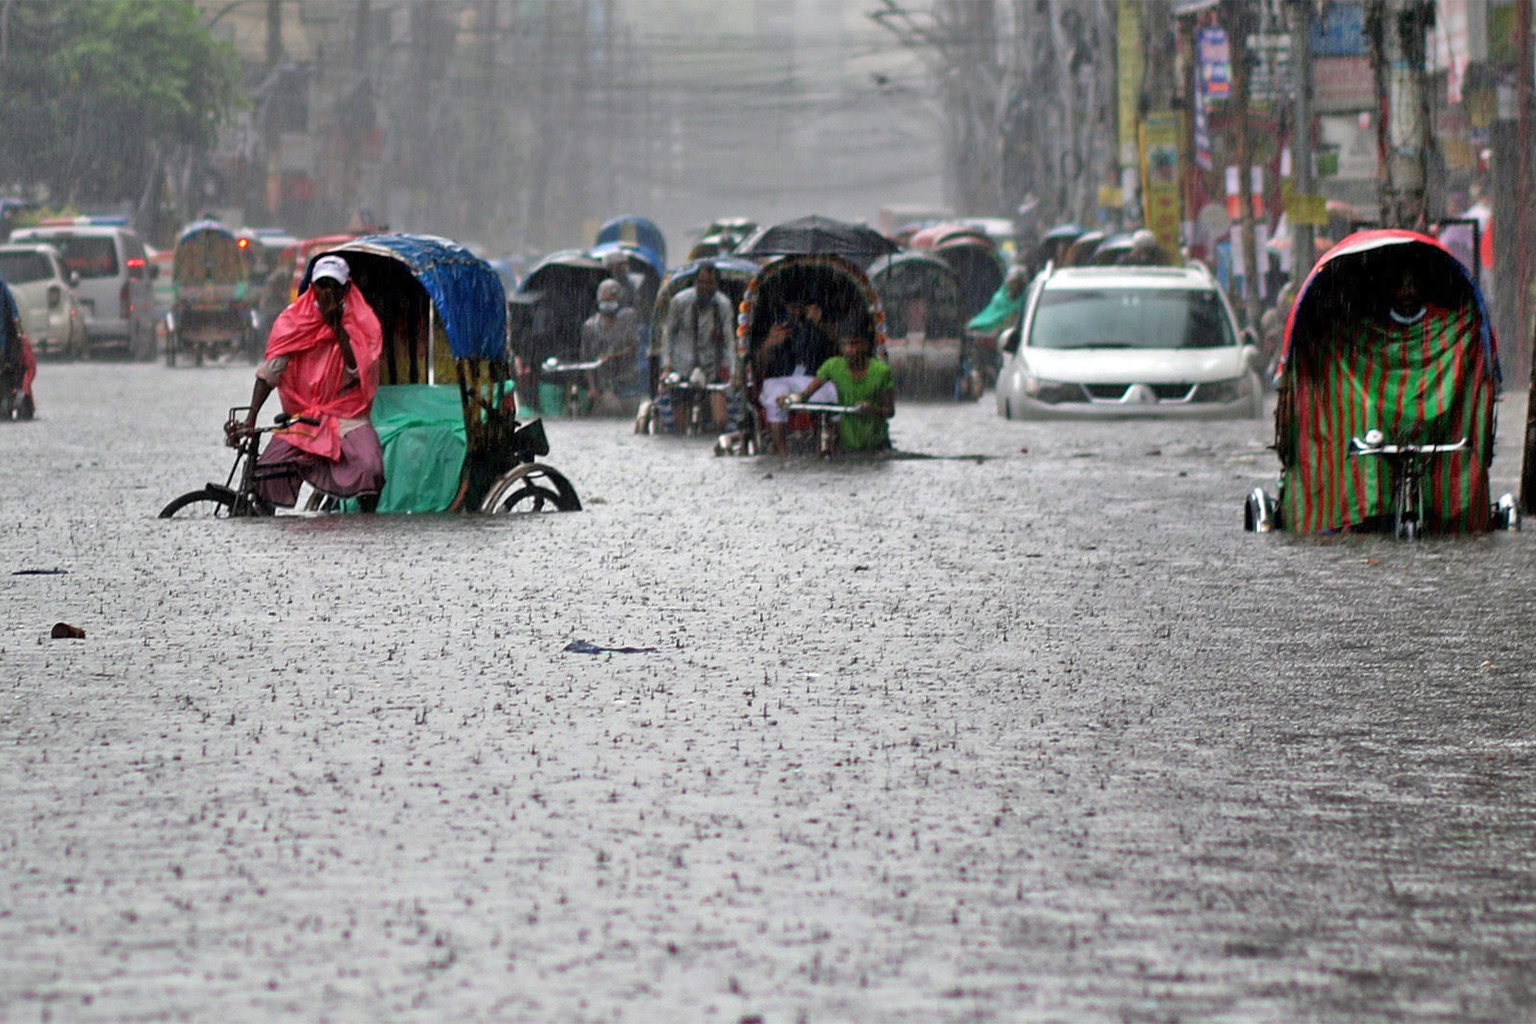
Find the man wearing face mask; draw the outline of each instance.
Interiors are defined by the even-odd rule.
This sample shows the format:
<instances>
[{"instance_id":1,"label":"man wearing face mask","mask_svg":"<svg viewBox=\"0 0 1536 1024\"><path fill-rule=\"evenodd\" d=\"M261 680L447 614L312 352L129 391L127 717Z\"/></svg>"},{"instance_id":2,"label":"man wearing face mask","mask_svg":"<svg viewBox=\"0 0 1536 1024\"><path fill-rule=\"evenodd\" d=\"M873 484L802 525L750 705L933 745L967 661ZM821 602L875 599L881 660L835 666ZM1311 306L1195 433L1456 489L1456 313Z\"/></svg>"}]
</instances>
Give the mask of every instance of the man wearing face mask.
<instances>
[{"instance_id":1,"label":"man wearing face mask","mask_svg":"<svg viewBox=\"0 0 1536 1024\"><path fill-rule=\"evenodd\" d=\"M597 288L597 311L583 323L581 332L580 357L583 362L602 361L602 366L592 373L589 384L595 400L633 395L637 390L638 363L637 358L640 342L640 328L638 316L634 308L622 304L623 289L620 283L612 279L604 279Z\"/></svg>"},{"instance_id":2,"label":"man wearing face mask","mask_svg":"<svg viewBox=\"0 0 1536 1024\"><path fill-rule=\"evenodd\" d=\"M736 355L734 319L731 301L719 290L717 269L712 261L700 261L693 286L679 292L669 303L663 329L661 352L661 378L674 373L697 384L729 381L739 387L739 365ZM724 427L727 421L727 395L718 391L711 394L711 415L716 425ZM667 419L667 410L662 408L663 420Z\"/></svg>"}]
</instances>

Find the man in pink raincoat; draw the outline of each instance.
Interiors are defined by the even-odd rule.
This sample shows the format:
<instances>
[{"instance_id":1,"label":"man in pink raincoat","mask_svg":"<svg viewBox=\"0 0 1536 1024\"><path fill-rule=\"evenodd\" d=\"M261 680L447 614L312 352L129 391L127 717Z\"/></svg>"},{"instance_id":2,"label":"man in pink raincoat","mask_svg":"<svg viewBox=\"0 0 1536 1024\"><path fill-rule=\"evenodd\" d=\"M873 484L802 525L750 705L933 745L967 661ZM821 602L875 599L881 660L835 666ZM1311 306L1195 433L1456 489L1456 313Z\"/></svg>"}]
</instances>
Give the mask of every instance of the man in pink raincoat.
<instances>
[{"instance_id":1,"label":"man in pink raincoat","mask_svg":"<svg viewBox=\"0 0 1536 1024\"><path fill-rule=\"evenodd\" d=\"M249 411L243 423L232 421L226 425L226 437L231 446L254 428L262 406L275 388L284 410L293 417L316 420L319 424L297 423L275 434L258 461L261 467L289 467L291 472L264 473L256 488L260 498L275 506L293 507L304 481L323 493L339 497L357 497L365 511L373 511L384 482L381 444L369 418L378 383L378 363L382 349L382 331L377 317L359 290L350 284L349 266L338 256L324 256L314 263L310 287L276 319L267 343L264 362L257 370Z\"/></svg>"}]
</instances>

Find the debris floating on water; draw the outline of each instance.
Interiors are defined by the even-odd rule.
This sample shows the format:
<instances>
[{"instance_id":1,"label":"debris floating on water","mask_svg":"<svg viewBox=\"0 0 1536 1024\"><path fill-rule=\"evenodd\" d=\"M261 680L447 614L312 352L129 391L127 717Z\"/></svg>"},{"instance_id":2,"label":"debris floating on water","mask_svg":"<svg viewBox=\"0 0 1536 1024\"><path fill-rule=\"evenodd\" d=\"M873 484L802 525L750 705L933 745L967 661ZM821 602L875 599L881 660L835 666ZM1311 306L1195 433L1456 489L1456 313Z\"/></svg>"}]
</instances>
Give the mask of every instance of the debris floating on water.
<instances>
[{"instance_id":1,"label":"debris floating on water","mask_svg":"<svg viewBox=\"0 0 1536 1024\"><path fill-rule=\"evenodd\" d=\"M56 568L45 569L33 568L29 568L13 571L12 576L43 575L63 575L68 574L68 570Z\"/></svg>"},{"instance_id":2,"label":"debris floating on water","mask_svg":"<svg viewBox=\"0 0 1536 1024\"><path fill-rule=\"evenodd\" d=\"M629 646L615 647L604 647L581 640L574 640L563 648L564 652L587 654L618 653L624 654L651 653L657 652L660 648L652 647L633 647Z\"/></svg>"},{"instance_id":3,"label":"debris floating on water","mask_svg":"<svg viewBox=\"0 0 1536 1024\"><path fill-rule=\"evenodd\" d=\"M84 629L61 621L54 624L51 631L51 639L84 639L86 634Z\"/></svg>"}]
</instances>

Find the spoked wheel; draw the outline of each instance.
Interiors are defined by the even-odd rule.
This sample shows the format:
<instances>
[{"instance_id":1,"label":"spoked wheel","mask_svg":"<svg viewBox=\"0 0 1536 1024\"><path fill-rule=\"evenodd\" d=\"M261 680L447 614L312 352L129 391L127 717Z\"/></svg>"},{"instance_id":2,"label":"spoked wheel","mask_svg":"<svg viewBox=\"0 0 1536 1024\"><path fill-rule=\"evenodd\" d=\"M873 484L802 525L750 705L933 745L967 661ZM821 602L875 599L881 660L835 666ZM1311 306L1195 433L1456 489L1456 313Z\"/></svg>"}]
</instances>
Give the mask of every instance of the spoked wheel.
<instances>
[{"instance_id":1,"label":"spoked wheel","mask_svg":"<svg viewBox=\"0 0 1536 1024\"><path fill-rule=\"evenodd\" d=\"M481 506L481 512L489 514L565 511L581 511L581 503L573 487L564 476L552 468L539 463L528 463L519 466L505 474L493 484Z\"/></svg>"},{"instance_id":2,"label":"spoked wheel","mask_svg":"<svg viewBox=\"0 0 1536 1024\"><path fill-rule=\"evenodd\" d=\"M341 500L333 495L316 490L312 490L308 496L304 506L304 511L314 513L330 513L339 512L341 505Z\"/></svg>"},{"instance_id":3,"label":"spoked wheel","mask_svg":"<svg viewBox=\"0 0 1536 1024\"><path fill-rule=\"evenodd\" d=\"M1418 540L1421 532L1420 513L1420 492L1415 480L1409 478L1405 470L1404 475L1395 489L1397 499L1394 514L1394 533L1397 539L1408 541Z\"/></svg>"},{"instance_id":4,"label":"spoked wheel","mask_svg":"<svg viewBox=\"0 0 1536 1024\"><path fill-rule=\"evenodd\" d=\"M231 518L235 513L235 503L231 493L213 488L203 488L182 495L167 504L159 513L160 518L208 519L213 518Z\"/></svg>"}]
</instances>

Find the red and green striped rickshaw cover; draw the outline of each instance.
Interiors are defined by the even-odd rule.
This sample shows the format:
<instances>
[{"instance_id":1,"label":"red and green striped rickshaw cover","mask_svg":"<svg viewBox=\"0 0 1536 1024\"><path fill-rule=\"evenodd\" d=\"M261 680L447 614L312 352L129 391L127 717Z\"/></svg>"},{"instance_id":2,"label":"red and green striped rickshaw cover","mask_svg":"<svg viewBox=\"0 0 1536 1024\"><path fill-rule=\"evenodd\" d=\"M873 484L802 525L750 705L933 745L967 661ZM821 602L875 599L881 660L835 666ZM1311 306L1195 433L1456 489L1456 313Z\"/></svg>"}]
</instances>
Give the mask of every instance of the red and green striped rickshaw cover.
<instances>
[{"instance_id":1,"label":"red and green striped rickshaw cover","mask_svg":"<svg viewBox=\"0 0 1536 1024\"><path fill-rule=\"evenodd\" d=\"M1280 379L1276 445L1281 457L1280 522L1284 529L1302 533L1337 531L1392 512L1391 466L1383 459L1350 455L1350 440L1376 428L1391 442L1452 443L1466 438L1468 450L1431 456L1423 482L1424 526L1427 532L1458 533L1486 531L1491 527L1488 466L1492 458L1497 377L1491 338L1478 295L1454 308L1430 306L1420 321L1404 326L1382 316L1380 302L1367 314L1359 291L1373 286L1359 281L1355 292L1338 298L1330 316L1311 308L1303 319L1307 334L1297 337L1298 313L1308 297L1305 285L1291 318ZM1406 232L1366 232L1388 245L1404 237L1440 248L1433 240Z\"/></svg>"}]
</instances>

